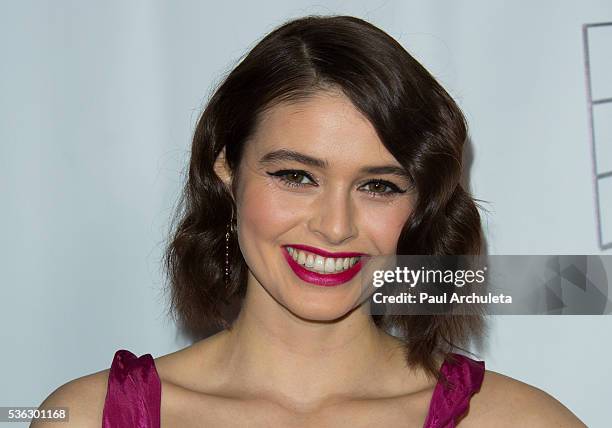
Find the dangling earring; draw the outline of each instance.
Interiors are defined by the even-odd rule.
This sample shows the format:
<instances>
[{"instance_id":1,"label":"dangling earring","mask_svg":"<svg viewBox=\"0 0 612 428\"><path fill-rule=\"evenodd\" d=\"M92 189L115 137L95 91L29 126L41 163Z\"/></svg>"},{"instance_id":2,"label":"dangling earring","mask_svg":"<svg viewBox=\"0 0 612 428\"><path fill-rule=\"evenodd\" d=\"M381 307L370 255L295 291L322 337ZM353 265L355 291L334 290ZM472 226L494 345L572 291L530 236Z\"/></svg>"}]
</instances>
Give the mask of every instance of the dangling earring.
<instances>
[{"instance_id":1,"label":"dangling earring","mask_svg":"<svg viewBox=\"0 0 612 428\"><path fill-rule=\"evenodd\" d=\"M232 210L232 216L230 221L227 225L225 237L225 270L224 274L225 284L228 285L230 281L230 273L229 252L229 248L231 235L235 232L234 221L234 214Z\"/></svg>"}]
</instances>

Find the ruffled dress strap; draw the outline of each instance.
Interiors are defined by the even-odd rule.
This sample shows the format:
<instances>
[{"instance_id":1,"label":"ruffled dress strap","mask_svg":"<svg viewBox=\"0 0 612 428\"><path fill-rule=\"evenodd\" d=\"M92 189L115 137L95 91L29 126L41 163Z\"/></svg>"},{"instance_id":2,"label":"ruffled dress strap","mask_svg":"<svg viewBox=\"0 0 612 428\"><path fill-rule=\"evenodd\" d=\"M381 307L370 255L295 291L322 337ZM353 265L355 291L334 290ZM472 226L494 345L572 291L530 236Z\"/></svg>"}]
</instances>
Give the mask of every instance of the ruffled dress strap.
<instances>
[{"instance_id":1,"label":"ruffled dress strap","mask_svg":"<svg viewBox=\"0 0 612 428\"><path fill-rule=\"evenodd\" d=\"M148 353L138 358L128 350L118 350L114 356L109 374L106 396L103 413L102 428L160 428L161 383L152 356Z\"/></svg>"},{"instance_id":2,"label":"ruffled dress strap","mask_svg":"<svg viewBox=\"0 0 612 428\"><path fill-rule=\"evenodd\" d=\"M458 419L469 409L469 402L473 394L479 391L484 377L485 365L484 361L478 361L456 353L449 354L455 361L446 359L442 365L440 371L442 375L435 387L424 428L454 428Z\"/></svg>"}]
</instances>

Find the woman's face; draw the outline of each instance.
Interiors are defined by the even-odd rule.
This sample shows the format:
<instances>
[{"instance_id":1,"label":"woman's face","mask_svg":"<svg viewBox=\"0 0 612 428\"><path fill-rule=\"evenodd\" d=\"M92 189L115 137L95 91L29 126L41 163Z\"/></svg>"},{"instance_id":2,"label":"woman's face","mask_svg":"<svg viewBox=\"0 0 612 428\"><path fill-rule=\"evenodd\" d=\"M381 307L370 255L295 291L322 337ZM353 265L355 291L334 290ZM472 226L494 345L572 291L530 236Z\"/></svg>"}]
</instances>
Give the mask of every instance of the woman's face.
<instances>
[{"instance_id":1,"label":"woman's face","mask_svg":"<svg viewBox=\"0 0 612 428\"><path fill-rule=\"evenodd\" d=\"M367 296L361 284L359 260L354 253L372 256L394 254L401 230L413 209L416 196L402 167L383 145L369 121L342 94L322 92L298 103L282 103L270 109L263 115L252 139L247 142L237 175L236 198L239 245L249 268L249 286L262 286L279 304L304 319L326 321L338 319L361 304Z\"/></svg>"}]
</instances>

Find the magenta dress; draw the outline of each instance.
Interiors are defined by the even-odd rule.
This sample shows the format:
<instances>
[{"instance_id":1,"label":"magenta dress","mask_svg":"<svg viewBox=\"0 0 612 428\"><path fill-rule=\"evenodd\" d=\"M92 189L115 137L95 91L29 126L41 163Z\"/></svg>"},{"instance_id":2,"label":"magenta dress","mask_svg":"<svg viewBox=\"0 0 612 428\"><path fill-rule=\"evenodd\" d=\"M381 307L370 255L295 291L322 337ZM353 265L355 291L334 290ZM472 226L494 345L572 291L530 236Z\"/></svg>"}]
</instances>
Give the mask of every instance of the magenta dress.
<instances>
[{"instance_id":1,"label":"magenta dress","mask_svg":"<svg viewBox=\"0 0 612 428\"><path fill-rule=\"evenodd\" d=\"M149 353L138 358L128 350L120 350L115 353L110 370L107 388L107 393L103 413L103 428L160 428L161 383L152 357ZM456 422L468 410L470 398L481 388L485 367L484 361L478 361L459 354L451 354L456 357L456 363L444 362L440 369L449 383L439 380L435 387L427 416L423 428L454 428Z\"/></svg>"}]
</instances>

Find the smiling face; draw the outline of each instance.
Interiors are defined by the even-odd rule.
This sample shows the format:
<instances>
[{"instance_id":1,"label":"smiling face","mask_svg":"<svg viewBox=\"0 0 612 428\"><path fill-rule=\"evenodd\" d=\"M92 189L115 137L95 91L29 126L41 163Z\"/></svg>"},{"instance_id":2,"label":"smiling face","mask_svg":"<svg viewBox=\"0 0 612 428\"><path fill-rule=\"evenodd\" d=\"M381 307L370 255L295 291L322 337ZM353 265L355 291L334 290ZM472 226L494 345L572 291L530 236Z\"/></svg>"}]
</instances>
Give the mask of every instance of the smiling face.
<instances>
[{"instance_id":1,"label":"smiling face","mask_svg":"<svg viewBox=\"0 0 612 428\"><path fill-rule=\"evenodd\" d=\"M365 297L359 276L360 255L372 256L394 254L401 230L412 211L416 197L404 169L383 145L372 125L344 95L334 92L323 92L300 102L278 104L264 113L251 140L247 142L236 176L235 198L237 207L238 233L239 244L249 269L248 287L263 287L274 300L296 315L309 320L333 320L343 316L364 302Z\"/></svg>"}]
</instances>

